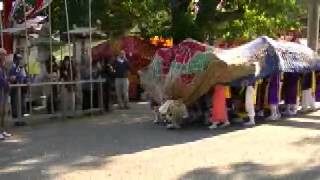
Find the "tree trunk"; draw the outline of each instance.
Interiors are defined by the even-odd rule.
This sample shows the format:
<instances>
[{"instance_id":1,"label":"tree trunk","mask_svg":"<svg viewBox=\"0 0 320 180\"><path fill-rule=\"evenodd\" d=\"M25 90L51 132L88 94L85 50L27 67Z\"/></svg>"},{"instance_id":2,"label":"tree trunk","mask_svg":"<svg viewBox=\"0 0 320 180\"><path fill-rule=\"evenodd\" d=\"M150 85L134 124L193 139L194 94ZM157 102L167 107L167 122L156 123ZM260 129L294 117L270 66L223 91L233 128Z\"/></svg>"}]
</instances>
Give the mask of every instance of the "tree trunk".
<instances>
[{"instance_id":1,"label":"tree trunk","mask_svg":"<svg viewBox=\"0 0 320 180\"><path fill-rule=\"evenodd\" d=\"M318 0L311 0L307 3L309 3L308 8L308 46L315 51L319 50L318 49L319 30L319 5Z\"/></svg>"},{"instance_id":2,"label":"tree trunk","mask_svg":"<svg viewBox=\"0 0 320 180\"><path fill-rule=\"evenodd\" d=\"M185 16L188 12L188 8L191 2L191 0L170 0L171 10L171 22L172 24L171 31L173 38L174 44L178 43L187 37L184 36L180 34L179 29L180 27L178 26L183 26L183 22L185 22Z\"/></svg>"}]
</instances>

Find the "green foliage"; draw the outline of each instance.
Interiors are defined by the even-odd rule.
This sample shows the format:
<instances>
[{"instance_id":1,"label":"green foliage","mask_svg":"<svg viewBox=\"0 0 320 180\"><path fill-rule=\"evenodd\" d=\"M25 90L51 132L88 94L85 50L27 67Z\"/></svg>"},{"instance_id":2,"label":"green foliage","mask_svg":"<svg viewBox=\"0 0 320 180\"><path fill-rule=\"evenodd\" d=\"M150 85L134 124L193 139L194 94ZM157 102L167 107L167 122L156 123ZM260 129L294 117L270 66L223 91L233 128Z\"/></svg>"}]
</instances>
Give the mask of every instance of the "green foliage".
<instances>
[{"instance_id":1,"label":"green foliage","mask_svg":"<svg viewBox=\"0 0 320 180\"><path fill-rule=\"evenodd\" d=\"M170 21L169 6L166 0L131 0L122 2L124 10L130 13L129 19L135 27L136 26L140 31L140 35L144 37L148 37L161 34L165 36L169 36L168 32L171 25Z\"/></svg>"},{"instance_id":2,"label":"green foliage","mask_svg":"<svg viewBox=\"0 0 320 180\"><path fill-rule=\"evenodd\" d=\"M98 26L104 31L111 36L115 36L127 34L133 29L143 37L149 37L154 35L171 36L178 42L186 38L193 38L204 42L207 38L214 39L219 38L232 39L242 37L249 39L262 35L274 36L281 31L293 28L298 28L300 24L297 21L297 17L302 13L301 8L297 5L295 0L226 0L219 10L217 7L221 0L199 0L199 4L200 8L197 14L194 13L194 0L92 0L92 18L93 26ZM79 27L84 26L88 26L88 0L68 0L70 23L71 28L74 23ZM53 13L53 26L55 30L65 31L66 27L64 4L64 0L53 1L52 11ZM101 26L97 23L97 19L101 21Z\"/></svg>"},{"instance_id":3,"label":"green foliage","mask_svg":"<svg viewBox=\"0 0 320 180\"><path fill-rule=\"evenodd\" d=\"M78 1L72 0L73 1L68 0L67 3L69 19L70 29L72 29L74 24L78 27L88 27L89 25L89 11L88 7L89 5L89 1L87 0L76 0ZM66 23L66 14L64 0L57 0L52 2L52 18L53 26L54 30L58 30L62 32L66 31L67 26ZM100 19L100 20L105 18L106 16L107 2L109 0L93 0L92 3L92 21L94 26L98 25L96 24L97 20Z\"/></svg>"},{"instance_id":4,"label":"green foliage","mask_svg":"<svg viewBox=\"0 0 320 180\"><path fill-rule=\"evenodd\" d=\"M260 1L252 2L245 6L245 13L242 17L231 22L225 28L224 32L220 32L220 36L222 35L226 39L232 39L239 38L250 39L255 38L258 36L265 35L275 37L280 33L287 30L292 29L299 29L301 23L296 19L301 15L302 11L301 7L297 5L295 0L278 0Z\"/></svg>"},{"instance_id":5,"label":"green foliage","mask_svg":"<svg viewBox=\"0 0 320 180\"><path fill-rule=\"evenodd\" d=\"M170 26L170 15L168 12L168 8L166 0L92 0L92 20L93 26L97 26L111 36L116 36L125 34L132 28L137 26L142 36L148 37L153 35L166 34ZM70 29L74 24L80 27L88 26L88 0L80 0L76 1L68 1L70 24ZM53 19L54 29L62 31L66 31L66 24L64 0L57 1L53 1ZM101 23L101 25L97 23L98 19Z\"/></svg>"}]
</instances>

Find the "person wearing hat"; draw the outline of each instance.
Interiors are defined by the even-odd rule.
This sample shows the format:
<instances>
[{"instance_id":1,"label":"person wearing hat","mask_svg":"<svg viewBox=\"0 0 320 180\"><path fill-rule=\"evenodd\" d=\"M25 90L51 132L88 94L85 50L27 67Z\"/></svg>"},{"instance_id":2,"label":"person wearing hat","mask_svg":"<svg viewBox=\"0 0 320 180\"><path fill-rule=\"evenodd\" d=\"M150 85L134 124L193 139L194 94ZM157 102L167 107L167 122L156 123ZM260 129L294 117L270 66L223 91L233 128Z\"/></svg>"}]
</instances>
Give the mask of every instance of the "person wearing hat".
<instances>
[{"instance_id":1,"label":"person wearing hat","mask_svg":"<svg viewBox=\"0 0 320 180\"><path fill-rule=\"evenodd\" d=\"M6 72L5 63L5 57L7 54L6 50L5 50L2 48L0 48L0 140L5 140L5 138L7 138L11 136L11 134L6 131L5 123L6 119L7 107L9 91L9 85L7 76Z\"/></svg>"},{"instance_id":2,"label":"person wearing hat","mask_svg":"<svg viewBox=\"0 0 320 180\"><path fill-rule=\"evenodd\" d=\"M25 69L22 63L23 56L18 53L17 52L14 56L13 61L13 65L10 70L9 72L10 82L12 84L23 84L27 83L27 77ZM12 88L10 91L11 103L12 117L14 118L18 118L18 100L19 102L18 93L18 88ZM23 88L21 88L21 103L20 101L21 107L21 112L23 116L26 112L25 102L26 98L26 90ZM22 126L26 125L26 123L22 121L19 121L15 122L16 127L17 126Z\"/></svg>"}]
</instances>

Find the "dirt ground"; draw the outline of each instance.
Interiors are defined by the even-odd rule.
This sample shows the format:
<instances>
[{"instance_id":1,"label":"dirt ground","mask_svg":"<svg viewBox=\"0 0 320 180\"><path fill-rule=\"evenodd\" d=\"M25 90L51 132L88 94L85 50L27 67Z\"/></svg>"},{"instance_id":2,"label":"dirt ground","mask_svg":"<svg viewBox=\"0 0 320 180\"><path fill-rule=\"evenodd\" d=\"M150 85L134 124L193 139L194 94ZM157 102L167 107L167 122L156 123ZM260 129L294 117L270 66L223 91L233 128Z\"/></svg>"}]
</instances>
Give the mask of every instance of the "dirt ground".
<instances>
[{"instance_id":1,"label":"dirt ground","mask_svg":"<svg viewBox=\"0 0 320 180\"><path fill-rule=\"evenodd\" d=\"M52 122L18 129L13 129L15 136L9 140L0 143L0 180L41 180L45 179L56 180L171 180L219 180L282 179L320 180L320 112L274 122L260 122L257 126L250 128L235 126L220 130L209 130L203 127L189 127L185 129L176 131L169 131L162 127L157 127L151 123L152 117L147 106L143 104L132 105L131 111L117 111L103 116Z\"/></svg>"}]
</instances>

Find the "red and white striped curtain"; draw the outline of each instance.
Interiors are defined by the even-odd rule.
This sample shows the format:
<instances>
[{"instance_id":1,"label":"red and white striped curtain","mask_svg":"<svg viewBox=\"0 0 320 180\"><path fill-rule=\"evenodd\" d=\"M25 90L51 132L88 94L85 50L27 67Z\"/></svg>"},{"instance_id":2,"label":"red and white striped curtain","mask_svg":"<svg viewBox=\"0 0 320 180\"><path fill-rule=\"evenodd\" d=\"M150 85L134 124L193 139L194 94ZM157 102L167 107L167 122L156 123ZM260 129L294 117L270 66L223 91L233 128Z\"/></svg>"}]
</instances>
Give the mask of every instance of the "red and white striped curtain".
<instances>
[{"instance_id":1,"label":"red and white striped curtain","mask_svg":"<svg viewBox=\"0 0 320 180\"><path fill-rule=\"evenodd\" d=\"M32 10L32 11L27 14L27 17L31 17L35 15L47 7L51 4L53 0L36 0L36 2Z\"/></svg>"},{"instance_id":2,"label":"red and white striped curtain","mask_svg":"<svg viewBox=\"0 0 320 180\"><path fill-rule=\"evenodd\" d=\"M9 28L10 26L10 17L13 6L13 0L5 0L4 3L3 20L3 28ZM13 40L11 35L7 33L4 33L4 47L9 54L11 54L13 51Z\"/></svg>"}]
</instances>

